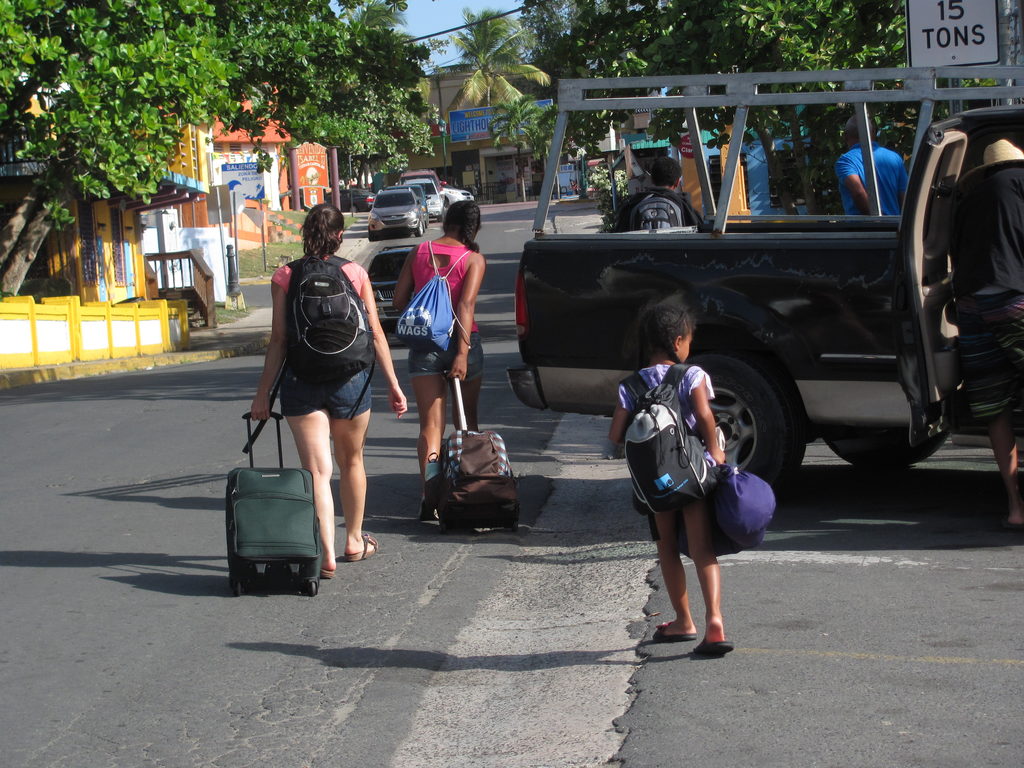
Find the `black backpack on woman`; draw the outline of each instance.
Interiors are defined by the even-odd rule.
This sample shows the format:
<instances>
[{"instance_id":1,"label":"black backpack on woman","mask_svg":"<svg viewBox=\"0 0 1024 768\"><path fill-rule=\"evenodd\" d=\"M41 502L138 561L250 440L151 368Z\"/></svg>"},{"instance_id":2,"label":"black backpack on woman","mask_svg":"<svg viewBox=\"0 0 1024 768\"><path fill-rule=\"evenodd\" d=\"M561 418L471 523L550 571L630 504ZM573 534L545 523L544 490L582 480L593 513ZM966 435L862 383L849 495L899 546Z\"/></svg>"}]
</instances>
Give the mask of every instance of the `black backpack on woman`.
<instances>
[{"instance_id":1,"label":"black backpack on woman","mask_svg":"<svg viewBox=\"0 0 1024 768\"><path fill-rule=\"evenodd\" d=\"M287 364L299 379L311 383L345 380L374 364L375 358L372 333L365 306L354 285L341 268L350 261L336 256L327 259L305 258L291 262L291 280L287 296L288 318L288 341Z\"/></svg>"}]
</instances>

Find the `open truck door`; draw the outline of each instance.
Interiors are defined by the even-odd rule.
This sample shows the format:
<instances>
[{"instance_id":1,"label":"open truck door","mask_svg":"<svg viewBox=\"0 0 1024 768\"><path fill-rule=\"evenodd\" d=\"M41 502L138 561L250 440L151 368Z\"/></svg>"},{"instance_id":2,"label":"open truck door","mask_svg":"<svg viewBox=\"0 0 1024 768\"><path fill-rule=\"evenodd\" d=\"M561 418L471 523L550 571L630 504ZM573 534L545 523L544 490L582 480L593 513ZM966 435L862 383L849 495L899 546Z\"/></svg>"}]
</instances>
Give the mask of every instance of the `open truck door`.
<instances>
[{"instance_id":1,"label":"open truck door","mask_svg":"<svg viewBox=\"0 0 1024 768\"><path fill-rule=\"evenodd\" d=\"M957 181L967 152L968 136L958 117L931 126L919 144L905 202L894 286L893 309L897 316L896 337L899 379L909 401L911 414L909 438L911 444L916 445L948 431L951 426L950 397L961 382L953 301L952 270L949 252Z\"/></svg>"},{"instance_id":2,"label":"open truck door","mask_svg":"<svg viewBox=\"0 0 1024 768\"><path fill-rule=\"evenodd\" d=\"M914 445L950 429L983 433L986 425L973 423L962 397L954 397L962 382L957 345L956 315L953 300L950 248L955 206L968 187L981 177L968 173L983 164L984 149L995 140L1005 138L1018 146L1024 146L1024 119L1020 107L1008 106L970 110L930 126L919 145L906 198L894 284L893 310L896 316L896 339L899 378L911 406L910 441ZM1015 433L1024 436L1024 409L1016 408L1013 417Z\"/></svg>"}]
</instances>

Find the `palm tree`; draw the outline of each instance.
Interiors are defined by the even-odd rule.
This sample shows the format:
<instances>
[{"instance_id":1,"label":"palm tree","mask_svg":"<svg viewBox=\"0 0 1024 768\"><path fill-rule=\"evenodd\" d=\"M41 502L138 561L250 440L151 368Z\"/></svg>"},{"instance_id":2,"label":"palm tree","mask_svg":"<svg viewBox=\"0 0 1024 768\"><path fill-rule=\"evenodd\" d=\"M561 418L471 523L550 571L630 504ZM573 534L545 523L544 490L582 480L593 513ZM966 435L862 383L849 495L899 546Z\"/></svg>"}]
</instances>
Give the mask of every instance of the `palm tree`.
<instances>
[{"instance_id":1,"label":"palm tree","mask_svg":"<svg viewBox=\"0 0 1024 768\"><path fill-rule=\"evenodd\" d=\"M529 135L544 112L536 104L533 96L521 94L508 103L497 107L490 123L490 131L496 146L500 146L503 140L516 147L516 160L517 178L524 202L526 202L525 176L521 164L521 153L529 144Z\"/></svg>"},{"instance_id":2,"label":"palm tree","mask_svg":"<svg viewBox=\"0 0 1024 768\"><path fill-rule=\"evenodd\" d=\"M463 17L469 28L452 37L452 43L460 53L462 61L452 70L472 73L463 83L448 109L457 109L463 105L490 106L492 102L509 103L523 94L509 82L509 77L522 77L533 82L545 85L550 83L550 77L533 65L522 63L522 28L516 21L504 17L476 23L497 15L501 12L485 8L478 13L464 8Z\"/></svg>"},{"instance_id":3,"label":"palm tree","mask_svg":"<svg viewBox=\"0 0 1024 768\"><path fill-rule=\"evenodd\" d=\"M539 113L536 118L528 125L524 127L527 139L531 145L534 155L546 159L549 153L550 147L554 134L555 124L557 116L557 106L552 104L542 107L538 107Z\"/></svg>"},{"instance_id":4,"label":"palm tree","mask_svg":"<svg viewBox=\"0 0 1024 768\"><path fill-rule=\"evenodd\" d=\"M403 13L393 8L387 0L366 0L361 5L349 12L350 23L358 23L369 28L389 28L394 29L405 25L405 17Z\"/></svg>"}]
</instances>

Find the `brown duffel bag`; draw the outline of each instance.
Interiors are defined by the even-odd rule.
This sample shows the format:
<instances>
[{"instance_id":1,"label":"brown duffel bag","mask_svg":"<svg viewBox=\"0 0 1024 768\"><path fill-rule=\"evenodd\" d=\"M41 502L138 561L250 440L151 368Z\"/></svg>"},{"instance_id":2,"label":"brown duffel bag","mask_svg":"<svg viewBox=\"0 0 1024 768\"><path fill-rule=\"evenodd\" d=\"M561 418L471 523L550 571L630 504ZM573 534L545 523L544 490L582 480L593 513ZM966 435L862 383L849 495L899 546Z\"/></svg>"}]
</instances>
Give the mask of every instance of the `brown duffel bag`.
<instances>
[{"instance_id":1,"label":"brown duffel bag","mask_svg":"<svg viewBox=\"0 0 1024 768\"><path fill-rule=\"evenodd\" d=\"M453 379L453 385L458 423L441 448L437 512L441 530L457 527L507 527L513 530L517 529L519 509L517 483L511 468L504 440L494 431L469 431L466 427L459 380Z\"/></svg>"}]
</instances>

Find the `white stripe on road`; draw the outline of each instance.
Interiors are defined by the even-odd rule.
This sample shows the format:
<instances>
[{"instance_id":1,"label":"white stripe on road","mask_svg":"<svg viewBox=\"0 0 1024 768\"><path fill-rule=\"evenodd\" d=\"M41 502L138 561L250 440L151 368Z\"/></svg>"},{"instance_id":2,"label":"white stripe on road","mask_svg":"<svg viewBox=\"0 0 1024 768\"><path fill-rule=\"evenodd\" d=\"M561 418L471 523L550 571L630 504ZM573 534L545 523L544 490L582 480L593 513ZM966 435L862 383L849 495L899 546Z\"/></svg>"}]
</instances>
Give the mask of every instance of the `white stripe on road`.
<instances>
[{"instance_id":1,"label":"white stripe on road","mask_svg":"<svg viewBox=\"0 0 1024 768\"><path fill-rule=\"evenodd\" d=\"M619 504L608 504L607 482L580 482L586 466L572 467L573 482L557 482L519 557L506 568L495 590L446 651L448 661L433 676L406 741L395 751L391 765L397 768L433 768L438 765L501 768L605 766L619 750L624 737L612 724L632 703L629 681L639 660L627 626L641 619L650 591L646 576L654 563L654 546L636 536L646 534L646 526L636 526L637 518L623 518ZM562 460L569 460L562 450L570 436L574 444L597 443L563 420L548 449Z\"/></svg>"},{"instance_id":2,"label":"white stripe on road","mask_svg":"<svg viewBox=\"0 0 1024 768\"><path fill-rule=\"evenodd\" d=\"M881 565L893 565L898 567L925 566L932 565L928 561L912 560L907 558L856 554L845 554L817 551L755 550L748 550L737 554L720 557L721 566L757 563L780 564L791 564L804 563L824 565L847 565L858 566Z\"/></svg>"}]
</instances>

